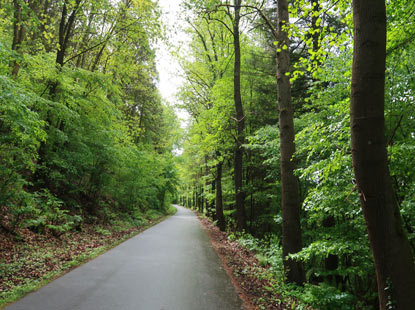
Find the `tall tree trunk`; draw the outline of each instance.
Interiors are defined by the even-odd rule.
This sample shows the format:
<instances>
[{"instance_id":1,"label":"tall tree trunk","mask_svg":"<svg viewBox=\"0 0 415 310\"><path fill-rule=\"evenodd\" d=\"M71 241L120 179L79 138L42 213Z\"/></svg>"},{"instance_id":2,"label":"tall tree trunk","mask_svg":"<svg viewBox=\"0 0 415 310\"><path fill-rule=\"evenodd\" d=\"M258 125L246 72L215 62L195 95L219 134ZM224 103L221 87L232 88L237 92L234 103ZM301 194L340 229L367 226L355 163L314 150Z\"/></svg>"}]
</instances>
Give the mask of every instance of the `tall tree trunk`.
<instances>
[{"instance_id":1,"label":"tall tree trunk","mask_svg":"<svg viewBox=\"0 0 415 310\"><path fill-rule=\"evenodd\" d=\"M233 24L234 54L234 101L236 113L237 131L234 159L234 177L236 209L237 230L240 231L246 229L246 219L244 202L245 198L245 193L243 190L243 151L242 146L244 143L244 127L245 119L242 103L240 83L240 68L241 64L240 43L240 29L239 31L240 16L241 0L234 0L235 9L234 7L235 14Z\"/></svg>"},{"instance_id":2,"label":"tall tree trunk","mask_svg":"<svg viewBox=\"0 0 415 310\"><path fill-rule=\"evenodd\" d=\"M197 209L197 188L195 183L193 186L192 204L192 209L195 208L193 209Z\"/></svg>"},{"instance_id":3,"label":"tall tree trunk","mask_svg":"<svg viewBox=\"0 0 415 310\"><path fill-rule=\"evenodd\" d=\"M68 9L67 0L65 0L62 11L61 16L59 27L59 44L58 49L56 55L56 62L58 70L60 70L64 64L64 60L65 54L69 44L69 38L71 37L74 25L75 20L80 4L81 0L75 0L75 6L68 18ZM56 81L51 84L50 90L50 94L53 99L56 97L57 93L58 82Z\"/></svg>"},{"instance_id":4,"label":"tall tree trunk","mask_svg":"<svg viewBox=\"0 0 415 310\"><path fill-rule=\"evenodd\" d=\"M64 57L66 48L65 41L65 36L67 24L66 23L67 13L68 15L66 1L65 1L63 6L59 27L59 35L58 33L59 44L56 57L56 63L61 65L62 67L63 65Z\"/></svg>"},{"instance_id":5,"label":"tall tree trunk","mask_svg":"<svg viewBox=\"0 0 415 310\"><path fill-rule=\"evenodd\" d=\"M216 200L215 198L216 204L216 218L218 222L218 227L223 231L225 230L226 226L225 220L223 212L223 207L222 186L222 170L223 162L218 162L216 166L217 169L216 174Z\"/></svg>"},{"instance_id":6,"label":"tall tree trunk","mask_svg":"<svg viewBox=\"0 0 415 310\"><path fill-rule=\"evenodd\" d=\"M280 139L280 149L281 157L280 161L281 171L282 197L282 218L283 216L282 231L283 261L288 282L293 282L301 285L305 280L305 275L302 263L287 258L287 255L299 252L302 247L302 240L300 220L300 211L301 207L298 180L294 174L295 164L294 156L295 150L295 141L293 115L293 109L291 101L291 89L289 73L290 71L290 58L288 32L287 28L289 24L288 4L286 0L278 0L278 46L279 51L277 54L277 82L279 117Z\"/></svg>"},{"instance_id":7,"label":"tall tree trunk","mask_svg":"<svg viewBox=\"0 0 415 310\"><path fill-rule=\"evenodd\" d=\"M200 186L200 192L199 196L200 202L200 212L203 213L204 213L204 207L205 203L204 198L204 188L202 184Z\"/></svg>"},{"instance_id":8,"label":"tall tree trunk","mask_svg":"<svg viewBox=\"0 0 415 310\"><path fill-rule=\"evenodd\" d=\"M187 194L187 208L192 208L192 197L190 195L191 191L191 187L189 185L186 192Z\"/></svg>"},{"instance_id":9,"label":"tall tree trunk","mask_svg":"<svg viewBox=\"0 0 415 310\"><path fill-rule=\"evenodd\" d=\"M384 0L354 0L353 4L355 36L351 92L351 131L353 166L358 190L376 268L380 310L392 309L407 310L414 309L415 303L415 265L409 242L402 224L399 208L393 190L388 167L385 133L384 128L384 96L386 45L386 9Z\"/></svg>"},{"instance_id":10,"label":"tall tree trunk","mask_svg":"<svg viewBox=\"0 0 415 310\"><path fill-rule=\"evenodd\" d=\"M56 59L56 63L63 67L64 61L64 57L69 44L69 39L72 35L75 20L81 1L82 0L75 0L75 6L72 11L67 20L66 19L68 15L68 10L67 1L64 2L59 28L59 47L57 53Z\"/></svg>"},{"instance_id":11,"label":"tall tree trunk","mask_svg":"<svg viewBox=\"0 0 415 310\"><path fill-rule=\"evenodd\" d=\"M12 49L15 53L14 57L20 54L21 46L25 37L26 31L23 25L22 14L22 9L20 4L18 0L13 0L14 13L13 28L13 34ZM16 80L20 67L19 60L15 59L11 62L12 73L12 77Z\"/></svg>"}]
</instances>

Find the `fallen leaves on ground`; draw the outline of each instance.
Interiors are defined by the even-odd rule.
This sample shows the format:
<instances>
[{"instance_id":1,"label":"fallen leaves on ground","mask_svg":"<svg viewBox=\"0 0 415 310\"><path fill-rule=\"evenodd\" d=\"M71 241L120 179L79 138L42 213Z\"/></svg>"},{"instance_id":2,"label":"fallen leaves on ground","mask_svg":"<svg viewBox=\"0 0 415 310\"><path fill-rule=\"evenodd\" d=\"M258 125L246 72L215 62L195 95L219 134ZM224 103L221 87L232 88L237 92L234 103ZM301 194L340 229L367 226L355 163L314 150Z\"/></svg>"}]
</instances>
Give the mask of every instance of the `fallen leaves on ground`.
<instances>
[{"instance_id":1,"label":"fallen leaves on ground","mask_svg":"<svg viewBox=\"0 0 415 310\"><path fill-rule=\"evenodd\" d=\"M262 276L266 273L266 268L260 266L254 253L241 246L237 241L229 241L227 233L223 232L208 219L204 217L199 216L199 220L211 239L212 244L214 248L223 262L226 270L231 277L234 284L240 296L243 300L248 310L271 310L290 309L290 306L283 303L278 295L271 291L272 284Z\"/></svg>"},{"instance_id":2,"label":"fallen leaves on ground","mask_svg":"<svg viewBox=\"0 0 415 310\"><path fill-rule=\"evenodd\" d=\"M57 238L50 234L43 235L34 233L27 229L19 231L20 240L16 242L16 237L8 234L0 233L0 294L4 294L31 281L40 279L49 273L55 271L63 271L72 267L70 263L83 255L86 257L94 250L99 250L117 243L119 240L123 240L125 237L143 230L143 227L135 227L126 229L119 231L114 231L109 227L105 227L107 234L98 233L95 225L84 225L82 232L69 232Z\"/></svg>"}]
</instances>

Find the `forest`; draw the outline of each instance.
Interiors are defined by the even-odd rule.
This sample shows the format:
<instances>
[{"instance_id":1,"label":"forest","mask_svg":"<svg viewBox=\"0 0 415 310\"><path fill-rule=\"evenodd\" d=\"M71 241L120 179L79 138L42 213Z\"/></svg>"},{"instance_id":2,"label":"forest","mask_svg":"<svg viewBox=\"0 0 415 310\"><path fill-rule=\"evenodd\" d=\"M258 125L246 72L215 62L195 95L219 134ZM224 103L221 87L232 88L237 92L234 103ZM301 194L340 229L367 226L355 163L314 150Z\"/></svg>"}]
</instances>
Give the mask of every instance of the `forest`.
<instances>
[{"instance_id":1,"label":"forest","mask_svg":"<svg viewBox=\"0 0 415 310\"><path fill-rule=\"evenodd\" d=\"M68 263L66 268L70 268L72 258L77 257L86 249L100 247L104 243L128 232L130 228L147 224L166 213L176 192L178 177L172 150L179 138L178 132L179 124L172 107L163 100L157 89L156 82L158 78L155 61L155 42L163 36L163 27L160 22L160 8L153 1L17 0L1 0L0 5L0 234L0 288L0 305L29 280L38 279L45 273L59 269L62 263Z\"/></svg>"},{"instance_id":2,"label":"forest","mask_svg":"<svg viewBox=\"0 0 415 310\"><path fill-rule=\"evenodd\" d=\"M414 198L414 126L415 52L414 37L415 3L411 1L388 1L385 9L385 1L327 1L321 0L265 1L185 1L185 16L191 41L186 55L179 58L184 71L185 83L179 92L180 104L191 116L179 163L181 203L212 215L218 226L224 230L236 231L236 237L260 253L264 263L271 265L271 277L285 280L286 285L276 289L321 309L412 309L414 286L415 217ZM379 25L382 13L387 22ZM373 148L365 147L373 141Z\"/></svg>"},{"instance_id":3,"label":"forest","mask_svg":"<svg viewBox=\"0 0 415 310\"><path fill-rule=\"evenodd\" d=\"M1 8L1 146L1 187L0 192L2 229L13 233L21 225L37 231L50 230L57 234L73 228L84 214L92 220L109 221L122 214L138 219L149 209L163 210L169 203L177 179L171 150L177 138L176 127L177 119L172 108L162 100L155 84L157 77L153 44L160 36L159 10L153 2L134 4L130 1L120 1L116 7L109 1L18 1L2 1Z\"/></svg>"},{"instance_id":4,"label":"forest","mask_svg":"<svg viewBox=\"0 0 415 310\"><path fill-rule=\"evenodd\" d=\"M292 302L291 309L358 310L412 309L415 302L415 157L415 3L411 0L183 0L180 8L181 26L189 40L186 45L170 41L160 4L155 0L0 0L0 233L22 244L27 233L59 238L88 224L101 229L122 225L138 226L168 212L172 202L194 209L209 218L232 239L255 252L260 264L269 268L264 276L273 284L269 291ZM156 68L157 44L166 41L181 68L183 84L177 91L174 105L163 98L158 89L159 74ZM176 114L178 109L188 113L185 129Z\"/></svg>"}]
</instances>

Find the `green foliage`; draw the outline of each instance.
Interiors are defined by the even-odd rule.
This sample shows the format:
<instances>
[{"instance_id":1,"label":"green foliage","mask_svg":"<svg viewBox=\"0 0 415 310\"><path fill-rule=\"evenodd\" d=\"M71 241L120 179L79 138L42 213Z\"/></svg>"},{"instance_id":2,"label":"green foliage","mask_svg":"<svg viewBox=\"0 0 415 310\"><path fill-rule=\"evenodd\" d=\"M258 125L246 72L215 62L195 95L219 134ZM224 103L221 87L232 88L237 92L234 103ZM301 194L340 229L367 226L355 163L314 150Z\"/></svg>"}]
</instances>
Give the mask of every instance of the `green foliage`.
<instances>
[{"instance_id":1,"label":"green foliage","mask_svg":"<svg viewBox=\"0 0 415 310\"><path fill-rule=\"evenodd\" d=\"M191 39L187 55L176 52L187 82L178 91L179 107L191 114L181 156L173 156L172 152L181 142L181 132L173 108L163 101L156 88L155 43L164 35L157 1L88 1L77 8L62 66L56 64L59 42L59 25L64 2L46 1L47 8L40 8L40 1L20 2L22 13L18 24L27 31L22 43L12 50L14 13L12 1L3 1L0 7L0 224L6 231L15 232L24 227L40 233L51 233L57 236L80 227L83 222L105 223L120 231L126 223L138 226L154 220L163 213L171 212L170 203L178 198L186 205L214 215L218 171L221 166L223 206L228 230L235 228L233 164L237 124L233 104L233 66L232 9L219 1L185 1L183 5ZM358 195L354 184L351 160L349 103L352 56L352 16L350 1L299 1L290 1L290 15L295 21L287 30L290 36L292 97L295 109L296 147L295 158L303 205L302 213L303 249L290 257L304 262L308 283L302 289L284 285L281 244L281 185L277 98L275 79L276 56L279 50L289 47L278 45L272 32L264 26L256 9L242 7L241 58L241 92L245 117L244 172L244 192L249 234L229 236L257 253L260 264L269 267L267 277L276 281L271 289L298 299L289 303L293 309L308 304L318 309L368 309L373 302L376 288L374 269ZM412 41L415 31L414 24L407 21L413 16L413 3L408 0L387 2L388 26L387 77L385 96L386 137L392 180L411 245L415 249L415 177L413 167L415 144L414 129L415 50ZM261 11L275 26L275 7L270 4ZM245 1L250 6L260 6L260 1ZM108 229L99 225L98 231L106 236ZM67 4L69 12L76 7L70 0ZM327 267L330 258L336 262L332 268Z\"/></svg>"},{"instance_id":2,"label":"green foliage","mask_svg":"<svg viewBox=\"0 0 415 310\"><path fill-rule=\"evenodd\" d=\"M151 210L147 211L145 215L147 219L148 218L151 222L152 221L160 217L161 215L161 213L159 211L155 210Z\"/></svg>"},{"instance_id":3,"label":"green foliage","mask_svg":"<svg viewBox=\"0 0 415 310\"><path fill-rule=\"evenodd\" d=\"M2 227L12 232L23 226L37 232L58 235L80 226L82 221L110 223L118 226L120 220L133 222L138 225L146 222L144 214L153 208L164 214L176 192L177 176L172 151L180 136L178 121L171 107L162 102L155 86L156 79L154 43L162 34L157 3L150 1L129 3L102 0L97 1L82 1L74 13L75 21L67 30L70 34L62 65L56 63L58 53L63 47L58 44L60 18L63 12L63 3L47 2L43 8L37 3L18 2L22 13L18 24L27 32L21 44L12 51L14 13L15 7L9 3L0 9L1 28L0 53L0 130L0 213ZM17 65L18 70L13 80L7 76ZM76 8L75 3L67 2L68 13Z\"/></svg>"},{"instance_id":4,"label":"green foliage","mask_svg":"<svg viewBox=\"0 0 415 310\"><path fill-rule=\"evenodd\" d=\"M82 219L79 215L70 216L68 210L62 210L63 202L51 194L47 189L40 193L34 193L34 205L29 219L25 221L23 225L28 228L39 233L51 232L53 235L58 236L70 230L75 226L79 227L81 223Z\"/></svg>"},{"instance_id":5,"label":"green foliage","mask_svg":"<svg viewBox=\"0 0 415 310\"><path fill-rule=\"evenodd\" d=\"M283 279L284 277L282 257L282 250L277 236L273 236L266 239L258 239L246 234L245 234L238 237L238 242L246 248L257 253L258 262L262 266L267 268L267 279L271 281L274 285L270 289L273 293L283 295L285 302L293 305L294 309L305 309L307 304L314 309L331 310L343 309L345 310L354 309L358 303L355 297L349 293L340 290L328 284L324 283L317 285L311 284L307 284L303 287L299 287L290 285L284 285Z\"/></svg>"},{"instance_id":6,"label":"green foliage","mask_svg":"<svg viewBox=\"0 0 415 310\"><path fill-rule=\"evenodd\" d=\"M356 304L356 299L351 295L345 292L342 292L334 287L326 284L314 285L306 284L303 290L298 290L300 291L291 295L297 297L301 300L301 301L310 305L315 309L328 310L349 310L354 308Z\"/></svg>"},{"instance_id":7,"label":"green foliage","mask_svg":"<svg viewBox=\"0 0 415 310\"><path fill-rule=\"evenodd\" d=\"M35 110L42 104L46 102L31 92L26 91L14 82L6 77L0 76L0 133L0 213L2 217L8 217L10 221L10 229L13 230L19 225L22 219L27 213L31 212L31 196L25 191L25 187L30 184L30 176L35 169L35 163L37 159L37 151L41 142L46 140L45 124L39 115Z\"/></svg>"},{"instance_id":8,"label":"green foliage","mask_svg":"<svg viewBox=\"0 0 415 310\"><path fill-rule=\"evenodd\" d=\"M295 1L290 3L290 13L299 20L290 26L292 73L292 96L295 109L296 147L295 159L298 168L296 174L300 180L302 211L303 249L290 258L303 260L309 284L303 290L279 285L279 291L298 298L301 302L322 309L368 309L373 302L376 287L374 267L358 196L353 181L353 171L351 163L349 98L352 58L352 17L350 3L343 1L320 2L317 9L313 2ZM191 114L191 123L184 149L181 171L183 200L189 206L201 206L200 201L204 200L207 207L214 203L215 193L211 181L215 178L217 162L224 163L222 184L225 215L230 230L234 224L234 208L232 176L233 145L236 134L232 109L232 55L219 53L214 57L214 46L223 46L225 42L232 44L227 36L209 36L209 30L215 29L215 34L226 33L227 18L214 10L206 17L200 10L210 4L203 2L197 6L192 3L188 6L197 16L190 18L192 39L190 50L192 56L183 61L188 83L180 94L183 106ZM256 252L261 264L269 266L270 274L276 281L283 282L284 276L280 244L282 219L280 203L281 199L279 133L277 126L275 80L271 68L275 67L275 57L278 52L269 40L275 41L268 29L263 29L250 36L241 35L242 53L241 76L247 138L243 147L247 159L244 165L244 189L249 232L263 241L244 235L240 242ZM408 75L413 65L413 52L394 53L390 62L390 85L387 89L387 118L388 136L393 135L394 143L390 148L391 170L396 171L395 186L401 194L401 202L404 219L413 240L412 176L397 167L410 171L410 151L413 140L410 129L413 117L406 113L413 98L413 79ZM272 5L263 11L271 21L276 21ZM246 20L247 25L261 29L262 23L256 20ZM218 76L218 70L227 60L230 67ZM327 267L330 260L335 262L333 267ZM397 42L404 37L396 36Z\"/></svg>"}]
</instances>

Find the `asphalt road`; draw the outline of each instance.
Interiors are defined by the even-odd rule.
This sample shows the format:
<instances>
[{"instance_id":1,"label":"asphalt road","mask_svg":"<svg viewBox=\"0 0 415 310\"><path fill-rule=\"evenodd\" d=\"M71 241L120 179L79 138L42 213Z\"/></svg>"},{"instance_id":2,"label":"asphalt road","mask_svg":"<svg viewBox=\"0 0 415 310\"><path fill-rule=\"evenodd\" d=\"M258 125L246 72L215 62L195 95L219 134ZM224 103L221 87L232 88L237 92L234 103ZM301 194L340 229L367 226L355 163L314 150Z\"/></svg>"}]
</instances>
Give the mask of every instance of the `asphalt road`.
<instances>
[{"instance_id":1,"label":"asphalt road","mask_svg":"<svg viewBox=\"0 0 415 310\"><path fill-rule=\"evenodd\" d=\"M242 302L237 295L229 277L223 269L220 260L211 245L208 237L193 213L181 207L177 207L179 211L173 216L93 260L70 272L6 308L8 310L199 310L232 310L243 309Z\"/></svg>"}]
</instances>

